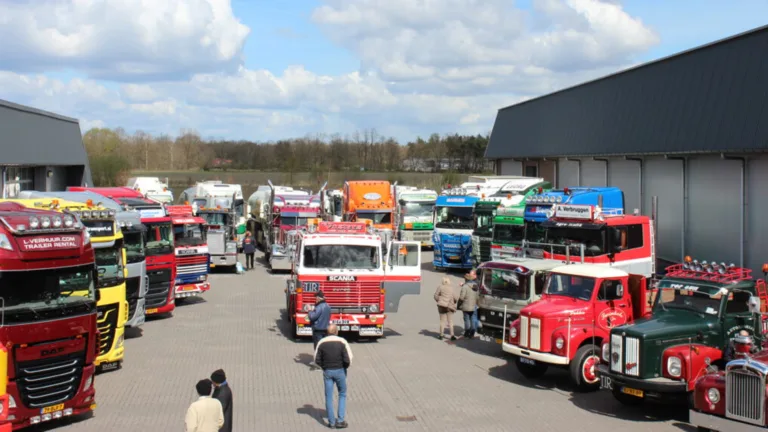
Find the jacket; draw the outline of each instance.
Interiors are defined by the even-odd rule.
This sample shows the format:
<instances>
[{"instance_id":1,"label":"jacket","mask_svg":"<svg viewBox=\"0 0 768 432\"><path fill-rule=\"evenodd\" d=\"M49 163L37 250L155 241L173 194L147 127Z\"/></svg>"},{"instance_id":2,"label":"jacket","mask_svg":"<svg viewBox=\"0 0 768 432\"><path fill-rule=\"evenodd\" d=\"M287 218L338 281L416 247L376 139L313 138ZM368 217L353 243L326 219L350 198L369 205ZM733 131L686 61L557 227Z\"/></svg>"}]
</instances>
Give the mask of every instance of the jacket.
<instances>
[{"instance_id":1,"label":"jacket","mask_svg":"<svg viewBox=\"0 0 768 432\"><path fill-rule=\"evenodd\" d=\"M185 418L186 432L218 432L224 423L224 417L221 402L208 396L201 396L198 400L192 403L188 410Z\"/></svg>"},{"instance_id":2,"label":"jacket","mask_svg":"<svg viewBox=\"0 0 768 432\"><path fill-rule=\"evenodd\" d=\"M224 425L221 427L220 432L232 432L232 419L233 415L232 410L233 410L232 393L229 383L225 382L214 389L213 398L217 399L221 403L224 416Z\"/></svg>"},{"instance_id":3,"label":"jacket","mask_svg":"<svg viewBox=\"0 0 768 432\"><path fill-rule=\"evenodd\" d=\"M440 285L435 292L434 299L439 307L444 307L455 310L456 306L456 298L453 292L453 289L451 285Z\"/></svg>"},{"instance_id":4,"label":"jacket","mask_svg":"<svg viewBox=\"0 0 768 432\"><path fill-rule=\"evenodd\" d=\"M243 253L247 254L251 254L255 253L256 249L255 242L252 237L247 237L243 239L242 244Z\"/></svg>"},{"instance_id":5,"label":"jacket","mask_svg":"<svg viewBox=\"0 0 768 432\"><path fill-rule=\"evenodd\" d=\"M474 312L476 305L477 305L478 293L475 289L477 285L474 281L470 281L465 283L462 287L459 297L459 302L461 303L460 310L467 312Z\"/></svg>"},{"instance_id":6,"label":"jacket","mask_svg":"<svg viewBox=\"0 0 768 432\"><path fill-rule=\"evenodd\" d=\"M311 311L309 313L310 322L313 330L319 330L326 331L330 323L331 310L329 305L323 300L320 303L316 304L315 308Z\"/></svg>"},{"instance_id":7,"label":"jacket","mask_svg":"<svg viewBox=\"0 0 768 432\"><path fill-rule=\"evenodd\" d=\"M350 365L353 357L350 347L345 339L335 335L329 335L320 340L315 351L315 363L324 370L347 369Z\"/></svg>"}]
</instances>

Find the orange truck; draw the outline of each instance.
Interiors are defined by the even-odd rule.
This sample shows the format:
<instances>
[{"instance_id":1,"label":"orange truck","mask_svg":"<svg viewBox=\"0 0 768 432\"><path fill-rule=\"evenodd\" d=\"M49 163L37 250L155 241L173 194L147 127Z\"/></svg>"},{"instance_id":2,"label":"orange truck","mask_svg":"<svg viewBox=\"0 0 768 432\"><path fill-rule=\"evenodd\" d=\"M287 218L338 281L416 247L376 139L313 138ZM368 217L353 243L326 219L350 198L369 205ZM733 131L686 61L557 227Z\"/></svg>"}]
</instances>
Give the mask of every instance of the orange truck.
<instances>
[{"instance_id":1,"label":"orange truck","mask_svg":"<svg viewBox=\"0 0 768 432\"><path fill-rule=\"evenodd\" d=\"M344 183L343 194L343 220L347 222L354 222L366 220L371 220L377 233L381 236L384 245L394 238L395 222L395 199L392 186L389 181L348 181Z\"/></svg>"}]
</instances>

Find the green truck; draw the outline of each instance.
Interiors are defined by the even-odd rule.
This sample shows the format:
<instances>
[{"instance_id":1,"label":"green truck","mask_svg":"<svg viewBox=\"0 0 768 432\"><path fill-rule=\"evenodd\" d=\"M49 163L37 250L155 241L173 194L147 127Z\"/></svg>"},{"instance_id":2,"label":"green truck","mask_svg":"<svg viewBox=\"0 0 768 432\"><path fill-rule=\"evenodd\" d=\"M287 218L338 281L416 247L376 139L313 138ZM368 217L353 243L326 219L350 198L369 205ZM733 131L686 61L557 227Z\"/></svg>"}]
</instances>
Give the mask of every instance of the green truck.
<instances>
[{"instance_id":1,"label":"green truck","mask_svg":"<svg viewBox=\"0 0 768 432\"><path fill-rule=\"evenodd\" d=\"M751 270L728 265L693 261L671 266L652 292L648 301L653 302L652 317L611 329L609 340L602 341L601 364L596 368L602 388L610 390L617 400L625 404L637 404L647 400L662 402L690 401L696 379L705 374L708 366L723 361L725 351L732 338L743 330L761 339L761 317L750 312L749 302L752 297L765 298L765 281L752 279Z\"/></svg>"},{"instance_id":2,"label":"green truck","mask_svg":"<svg viewBox=\"0 0 768 432\"><path fill-rule=\"evenodd\" d=\"M522 232L524 225L523 215L527 197L534 194L550 190L553 186L542 178L520 177L506 183L498 192L488 197L482 197L474 206L474 227L472 237L472 252L474 261L477 265L481 263L499 259L498 257L494 257L492 244L497 243L494 237L499 236L500 241L496 248L501 249L511 238L514 232ZM521 239L522 235L514 235L515 240ZM520 246L516 240L514 246Z\"/></svg>"}]
</instances>

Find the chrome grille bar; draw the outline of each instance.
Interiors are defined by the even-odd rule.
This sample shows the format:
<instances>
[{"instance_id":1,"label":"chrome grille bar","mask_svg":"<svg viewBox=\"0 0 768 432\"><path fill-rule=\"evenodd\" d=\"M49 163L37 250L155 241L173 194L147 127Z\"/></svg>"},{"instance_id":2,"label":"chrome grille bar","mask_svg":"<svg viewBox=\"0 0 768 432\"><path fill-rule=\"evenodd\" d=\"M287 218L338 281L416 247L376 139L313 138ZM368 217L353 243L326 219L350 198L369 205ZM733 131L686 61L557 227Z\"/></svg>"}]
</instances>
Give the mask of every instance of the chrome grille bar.
<instances>
[{"instance_id":1,"label":"chrome grille bar","mask_svg":"<svg viewBox=\"0 0 768 432\"><path fill-rule=\"evenodd\" d=\"M726 407L726 417L762 426L764 422L765 386L765 382L762 376L755 372L748 369L728 369L726 375L726 393L725 397Z\"/></svg>"}]
</instances>

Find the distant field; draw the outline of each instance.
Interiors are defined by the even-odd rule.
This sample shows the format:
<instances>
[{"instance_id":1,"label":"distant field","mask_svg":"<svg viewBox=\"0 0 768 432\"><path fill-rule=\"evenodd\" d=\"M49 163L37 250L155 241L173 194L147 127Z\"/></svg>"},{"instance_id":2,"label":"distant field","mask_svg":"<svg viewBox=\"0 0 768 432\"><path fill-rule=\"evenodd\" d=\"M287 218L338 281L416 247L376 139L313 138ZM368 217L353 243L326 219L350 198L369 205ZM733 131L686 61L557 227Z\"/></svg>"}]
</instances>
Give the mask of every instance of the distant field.
<instances>
[{"instance_id":1,"label":"distant field","mask_svg":"<svg viewBox=\"0 0 768 432\"><path fill-rule=\"evenodd\" d=\"M176 196L184 190L199 181L210 180L221 180L222 182L242 185L244 197L248 197L258 186L267 184L267 180L271 180L273 184L279 184L310 188L315 190L327 180L330 188L340 188L345 180L386 180L412 186L426 187L438 190L446 183L460 183L466 181L468 174L458 174L398 172L337 172L325 173L319 181L310 173L306 172L289 174L280 172L242 171L134 171L130 176L151 176L163 179L167 178L170 187Z\"/></svg>"}]
</instances>

